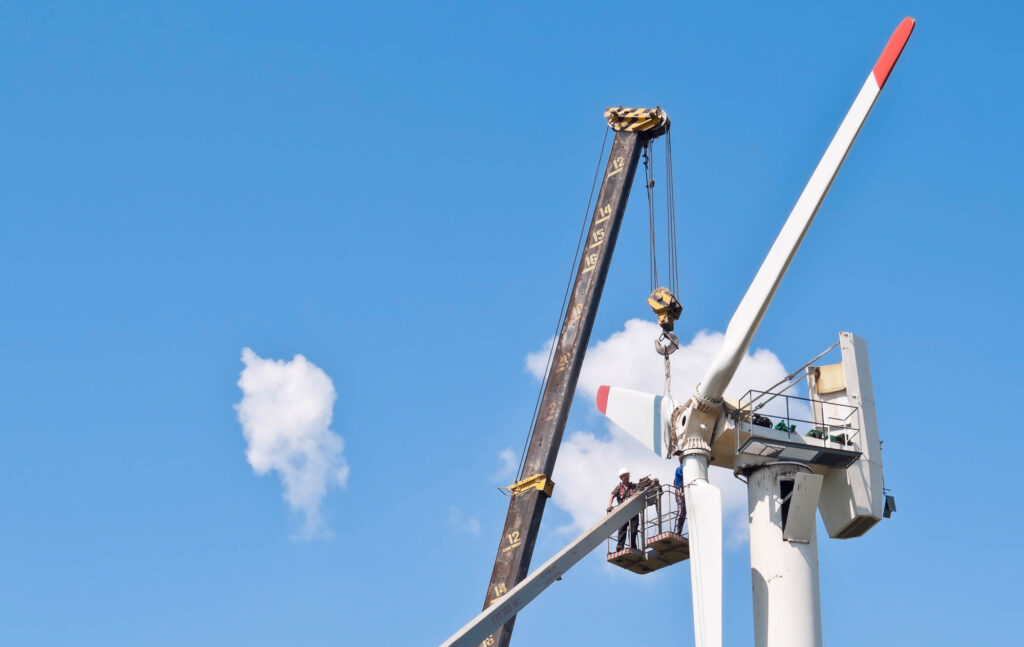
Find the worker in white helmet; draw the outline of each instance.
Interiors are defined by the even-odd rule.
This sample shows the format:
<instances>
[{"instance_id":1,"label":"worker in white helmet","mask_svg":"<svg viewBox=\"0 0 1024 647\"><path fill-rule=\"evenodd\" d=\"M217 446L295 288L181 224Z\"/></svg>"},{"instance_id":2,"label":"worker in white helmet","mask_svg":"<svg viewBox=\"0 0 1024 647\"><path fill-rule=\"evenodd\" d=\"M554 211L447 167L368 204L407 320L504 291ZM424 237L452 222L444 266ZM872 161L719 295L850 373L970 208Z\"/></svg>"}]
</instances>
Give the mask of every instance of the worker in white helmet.
<instances>
[{"instance_id":1,"label":"worker in white helmet","mask_svg":"<svg viewBox=\"0 0 1024 647\"><path fill-rule=\"evenodd\" d=\"M611 513L613 501L619 504L637 492L637 485L629 480L630 474L628 468L621 468L619 471L619 484L612 490L606 511ZM630 519L628 523L623 525L618 531L616 551L621 551L624 547L626 534L628 524L630 535L630 544L633 549L638 549L637 542L637 538L639 519L639 514Z\"/></svg>"}]
</instances>

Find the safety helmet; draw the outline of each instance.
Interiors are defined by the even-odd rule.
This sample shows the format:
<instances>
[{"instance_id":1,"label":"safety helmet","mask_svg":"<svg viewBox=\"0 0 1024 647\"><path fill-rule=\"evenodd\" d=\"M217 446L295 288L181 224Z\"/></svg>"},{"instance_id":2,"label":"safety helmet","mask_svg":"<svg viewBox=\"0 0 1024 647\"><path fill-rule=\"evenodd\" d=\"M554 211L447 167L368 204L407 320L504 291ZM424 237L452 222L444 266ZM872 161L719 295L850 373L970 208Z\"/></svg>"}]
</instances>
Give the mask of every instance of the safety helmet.
<instances>
[{"instance_id":1,"label":"safety helmet","mask_svg":"<svg viewBox=\"0 0 1024 647\"><path fill-rule=\"evenodd\" d=\"M629 470L628 469L623 467L619 471L618 475L621 477L621 476L629 474Z\"/></svg>"}]
</instances>

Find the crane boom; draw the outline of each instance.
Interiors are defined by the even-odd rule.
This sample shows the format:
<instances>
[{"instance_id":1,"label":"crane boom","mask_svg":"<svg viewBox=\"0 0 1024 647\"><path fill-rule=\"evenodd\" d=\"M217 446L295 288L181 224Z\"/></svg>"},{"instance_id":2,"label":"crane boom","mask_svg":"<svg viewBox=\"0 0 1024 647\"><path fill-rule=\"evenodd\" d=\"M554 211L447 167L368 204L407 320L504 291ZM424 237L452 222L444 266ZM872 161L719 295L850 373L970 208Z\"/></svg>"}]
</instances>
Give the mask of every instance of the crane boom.
<instances>
[{"instance_id":1,"label":"crane boom","mask_svg":"<svg viewBox=\"0 0 1024 647\"><path fill-rule=\"evenodd\" d=\"M575 279L555 347L536 419L534 423L519 483L514 486L484 604L484 610L527 576L546 500L551 494L551 478L565 426L626 204L644 143L666 132L671 124L662 109L629 109L620 107L609 109L604 113L610 127L616 132ZM508 647L515 618L511 616L504 625L485 638L481 644L486 647Z\"/></svg>"},{"instance_id":2,"label":"crane boom","mask_svg":"<svg viewBox=\"0 0 1024 647\"><path fill-rule=\"evenodd\" d=\"M647 504L649 492L645 490L636 494L624 501L592 527L575 539L536 570L489 606L441 645L441 647L471 647L480 643L491 629L499 627L504 619L512 617L553 583L558 580L573 566L598 546L617 528L628 522L630 518L639 514Z\"/></svg>"}]
</instances>

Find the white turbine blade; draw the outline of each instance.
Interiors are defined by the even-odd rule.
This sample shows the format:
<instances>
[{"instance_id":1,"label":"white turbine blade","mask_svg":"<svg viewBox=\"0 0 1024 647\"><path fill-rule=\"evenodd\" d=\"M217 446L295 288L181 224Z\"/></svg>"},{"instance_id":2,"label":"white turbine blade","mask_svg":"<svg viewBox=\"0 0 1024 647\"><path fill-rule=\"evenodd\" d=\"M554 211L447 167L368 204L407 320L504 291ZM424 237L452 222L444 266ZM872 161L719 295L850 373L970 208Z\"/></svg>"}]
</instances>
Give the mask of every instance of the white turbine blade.
<instances>
[{"instance_id":1,"label":"white turbine blade","mask_svg":"<svg viewBox=\"0 0 1024 647\"><path fill-rule=\"evenodd\" d=\"M672 402L662 396L618 387L601 386L598 391L597 398L598 409L613 422L657 455L667 458L670 449L668 440L668 428L671 412Z\"/></svg>"},{"instance_id":2,"label":"white turbine blade","mask_svg":"<svg viewBox=\"0 0 1024 647\"><path fill-rule=\"evenodd\" d=\"M696 647L720 647L722 643L722 501L720 489L704 480L695 480L684 489L687 511L687 521L689 525L689 541L693 615Z\"/></svg>"},{"instance_id":3,"label":"white turbine blade","mask_svg":"<svg viewBox=\"0 0 1024 647\"><path fill-rule=\"evenodd\" d=\"M914 19L907 17L897 28L864 84L792 211L749 288L728 325L723 346L705 374L700 386L701 393L711 399L720 399L732 378L755 333L774 294L843 162L908 39L915 25Z\"/></svg>"}]
</instances>

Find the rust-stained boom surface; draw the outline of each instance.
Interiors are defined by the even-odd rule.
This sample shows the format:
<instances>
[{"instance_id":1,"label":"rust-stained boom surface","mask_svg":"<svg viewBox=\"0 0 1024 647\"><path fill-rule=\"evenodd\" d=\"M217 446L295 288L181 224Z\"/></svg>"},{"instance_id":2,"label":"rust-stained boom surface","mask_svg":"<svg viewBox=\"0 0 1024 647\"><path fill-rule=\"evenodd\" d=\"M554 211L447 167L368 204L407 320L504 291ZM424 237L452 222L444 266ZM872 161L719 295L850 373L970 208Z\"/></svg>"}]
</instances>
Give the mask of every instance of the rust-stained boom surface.
<instances>
[{"instance_id":1,"label":"rust-stained boom surface","mask_svg":"<svg viewBox=\"0 0 1024 647\"><path fill-rule=\"evenodd\" d=\"M604 113L615 135L593 215L549 371L521 473L522 483L532 478L535 482L549 484L587 346L626 204L643 147L650 140L666 132L670 126L668 116L660 109L631 109L619 107L610 109ZM497 598L506 593L527 576L545 504L552 488L516 487L510 502L484 604L485 609ZM500 629L485 638L481 644L485 647L508 647L515 618L511 617Z\"/></svg>"}]
</instances>

